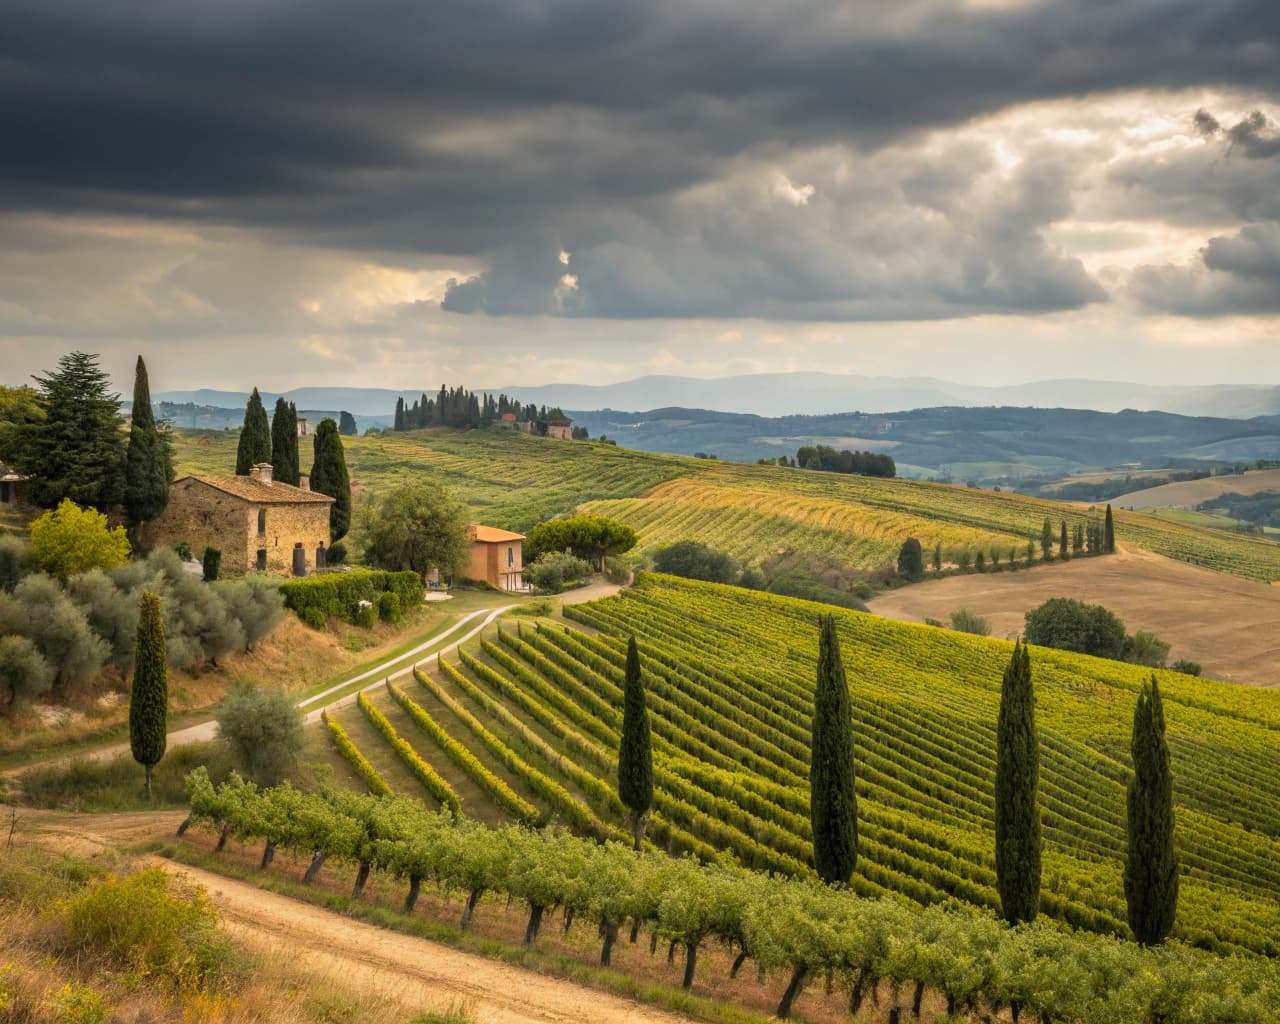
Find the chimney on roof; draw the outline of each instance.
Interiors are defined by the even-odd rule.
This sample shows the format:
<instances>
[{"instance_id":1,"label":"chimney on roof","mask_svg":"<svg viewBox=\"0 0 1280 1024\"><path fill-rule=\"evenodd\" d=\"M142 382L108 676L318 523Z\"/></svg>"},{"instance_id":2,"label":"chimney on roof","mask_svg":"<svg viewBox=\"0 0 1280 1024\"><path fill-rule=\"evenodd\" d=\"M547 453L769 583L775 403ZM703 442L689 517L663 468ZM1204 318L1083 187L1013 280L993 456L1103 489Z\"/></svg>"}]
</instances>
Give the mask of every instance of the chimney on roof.
<instances>
[{"instance_id":1,"label":"chimney on roof","mask_svg":"<svg viewBox=\"0 0 1280 1024\"><path fill-rule=\"evenodd\" d=\"M273 482L273 466L269 463L260 463L253 466L253 475L260 481L270 486Z\"/></svg>"},{"instance_id":2,"label":"chimney on roof","mask_svg":"<svg viewBox=\"0 0 1280 1024\"><path fill-rule=\"evenodd\" d=\"M310 479L308 474L300 474L298 486L300 490L306 491L310 491Z\"/></svg>"}]
</instances>

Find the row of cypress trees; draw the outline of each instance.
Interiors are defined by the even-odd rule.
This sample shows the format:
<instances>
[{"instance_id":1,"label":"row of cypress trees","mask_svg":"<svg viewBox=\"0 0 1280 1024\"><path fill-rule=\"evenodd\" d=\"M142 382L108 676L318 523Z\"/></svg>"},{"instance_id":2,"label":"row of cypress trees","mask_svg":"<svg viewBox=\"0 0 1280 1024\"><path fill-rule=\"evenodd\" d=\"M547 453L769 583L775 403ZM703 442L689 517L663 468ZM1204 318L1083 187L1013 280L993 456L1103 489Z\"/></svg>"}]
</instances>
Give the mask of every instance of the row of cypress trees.
<instances>
[{"instance_id":1,"label":"row of cypress trees","mask_svg":"<svg viewBox=\"0 0 1280 1024\"><path fill-rule=\"evenodd\" d=\"M1011 924L1033 921L1039 912L1042 840L1038 798L1039 750L1029 648L1018 641L1003 676L997 730L997 764L995 786L995 855L998 893L1004 918ZM1134 770L1127 792L1128 842L1124 878L1129 924L1137 941L1145 946L1161 944L1172 930L1178 895L1178 868L1175 848L1171 772L1159 686L1154 674L1142 690L1135 710L1131 746ZM841 659L834 615L819 616L819 651L814 706L810 776L810 802L815 868L825 883L847 884L857 863L857 815L853 734L849 692Z\"/></svg>"},{"instance_id":2,"label":"row of cypress trees","mask_svg":"<svg viewBox=\"0 0 1280 1024\"><path fill-rule=\"evenodd\" d=\"M250 475L253 465L271 463L273 479L296 487L301 480L296 406L282 397L278 399L270 422L256 386L248 401L237 448L236 475ZM318 424L313 441L313 465L309 480L312 489L336 499L330 510L330 542L336 542L348 533L351 516L351 496L350 479L338 425L329 417Z\"/></svg>"}]
</instances>

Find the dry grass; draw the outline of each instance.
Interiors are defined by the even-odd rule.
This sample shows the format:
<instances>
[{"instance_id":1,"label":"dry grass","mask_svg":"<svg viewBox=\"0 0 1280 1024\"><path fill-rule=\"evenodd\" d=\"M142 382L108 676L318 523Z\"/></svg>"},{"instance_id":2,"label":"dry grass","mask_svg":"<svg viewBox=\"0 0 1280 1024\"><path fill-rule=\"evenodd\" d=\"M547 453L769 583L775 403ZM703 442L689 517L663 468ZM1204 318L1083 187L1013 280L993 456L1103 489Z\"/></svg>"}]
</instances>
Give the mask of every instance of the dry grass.
<instances>
[{"instance_id":1,"label":"dry grass","mask_svg":"<svg viewBox=\"0 0 1280 1024\"><path fill-rule=\"evenodd\" d=\"M1158 487L1135 491L1114 498L1112 504L1126 508L1143 509L1162 507L1190 508L1228 493L1251 495L1264 491L1280 490L1280 469L1248 471L1241 475L1226 475L1166 484Z\"/></svg>"}]
</instances>

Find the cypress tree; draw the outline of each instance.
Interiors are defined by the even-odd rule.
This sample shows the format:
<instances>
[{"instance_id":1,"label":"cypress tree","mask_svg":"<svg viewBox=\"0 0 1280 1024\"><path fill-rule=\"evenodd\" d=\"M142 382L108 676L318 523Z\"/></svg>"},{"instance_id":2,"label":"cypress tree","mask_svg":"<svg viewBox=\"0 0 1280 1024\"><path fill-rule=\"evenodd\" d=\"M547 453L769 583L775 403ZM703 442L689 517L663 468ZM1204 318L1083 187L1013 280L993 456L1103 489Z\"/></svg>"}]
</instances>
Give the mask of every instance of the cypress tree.
<instances>
[{"instance_id":1,"label":"cypress tree","mask_svg":"<svg viewBox=\"0 0 1280 1024\"><path fill-rule=\"evenodd\" d=\"M144 593L141 600L139 621L136 633L134 675L130 697L129 722L131 751L135 760L144 766L146 797L151 799L153 767L163 758L166 748L167 714L167 670L163 621L160 597L152 593Z\"/></svg>"},{"instance_id":2,"label":"cypress tree","mask_svg":"<svg viewBox=\"0 0 1280 1024\"><path fill-rule=\"evenodd\" d=\"M1068 551L1068 534L1066 521L1062 519L1060 527L1059 550L1059 557L1065 561L1069 556Z\"/></svg>"},{"instance_id":3,"label":"cypress tree","mask_svg":"<svg viewBox=\"0 0 1280 1024\"><path fill-rule=\"evenodd\" d=\"M300 480L298 429L296 407L281 397L277 399L271 423L271 459L273 470L273 479L280 482L297 486Z\"/></svg>"},{"instance_id":4,"label":"cypress tree","mask_svg":"<svg viewBox=\"0 0 1280 1024\"><path fill-rule=\"evenodd\" d=\"M1131 746L1135 771L1127 791L1128 843L1124 882L1129 924L1137 941L1145 946L1159 945L1169 935L1175 917L1179 886L1178 865L1174 842L1174 820L1172 800L1172 781L1162 704L1154 673L1148 687L1145 683L1135 710Z\"/></svg>"},{"instance_id":5,"label":"cypress tree","mask_svg":"<svg viewBox=\"0 0 1280 1024\"><path fill-rule=\"evenodd\" d=\"M624 701L622 731L618 762L619 794L621 800L631 813L635 847L639 851L653 799L653 779L650 731L637 646L634 635L629 639L624 686Z\"/></svg>"},{"instance_id":6,"label":"cypress tree","mask_svg":"<svg viewBox=\"0 0 1280 1024\"><path fill-rule=\"evenodd\" d=\"M996 810L995 814L997 887L1003 916L1011 924L1033 921L1038 914L1041 873L1041 831L1037 798L1039 751L1034 712L1034 697L1028 648L1019 642L1004 673L997 731Z\"/></svg>"},{"instance_id":7,"label":"cypress tree","mask_svg":"<svg viewBox=\"0 0 1280 1024\"><path fill-rule=\"evenodd\" d=\"M819 649L813 719L810 779L810 811L813 837L815 866L821 879L828 884L848 882L856 866L857 852L857 811L855 785L854 750L850 698L842 661L834 615L819 616Z\"/></svg>"},{"instance_id":8,"label":"cypress tree","mask_svg":"<svg viewBox=\"0 0 1280 1024\"><path fill-rule=\"evenodd\" d=\"M1108 503L1106 507L1104 527L1104 549L1105 553L1114 553L1115 549L1115 539L1113 517L1111 505Z\"/></svg>"},{"instance_id":9,"label":"cypress tree","mask_svg":"<svg viewBox=\"0 0 1280 1024\"><path fill-rule=\"evenodd\" d=\"M236 475L249 475L256 464L271 462L271 429L258 391L255 386L247 403L245 416L239 439L237 451Z\"/></svg>"},{"instance_id":10,"label":"cypress tree","mask_svg":"<svg viewBox=\"0 0 1280 1024\"><path fill-rule=\"evenodd\" d=\"M155 518L167 507L172 470L168 439L157 429L150 400L148 376L143 358L139 355L136 365L130 431L126 455L123 504L130 521L135 525Z\"/></svg>"},{"instance_id":11,"label":"cypress tree","mask_svg":"<svg viewBox=\"0 0 1280 1024\"><path fill-rule=\"evenodd\" d=\"M406 430L405 421L405 405L402 395L397 400L395 409L393 430L398 432Z\"/></svg>"},{"instance_id":12,"label":"cypress tree","mask_svg":"<svg viewBox=\"0 0 1280 1024\"><path fill-rule=\"evenodd\" d=\"M345 460L345 452L337 426L333 419L326 417L318 425L313 441L313 462L310 485L314 491L334 497L336 502L330 507L330 528L331 542L341 539L349 530L351 514L351 491L349 475Z\"/></svg>"}]
</instances>

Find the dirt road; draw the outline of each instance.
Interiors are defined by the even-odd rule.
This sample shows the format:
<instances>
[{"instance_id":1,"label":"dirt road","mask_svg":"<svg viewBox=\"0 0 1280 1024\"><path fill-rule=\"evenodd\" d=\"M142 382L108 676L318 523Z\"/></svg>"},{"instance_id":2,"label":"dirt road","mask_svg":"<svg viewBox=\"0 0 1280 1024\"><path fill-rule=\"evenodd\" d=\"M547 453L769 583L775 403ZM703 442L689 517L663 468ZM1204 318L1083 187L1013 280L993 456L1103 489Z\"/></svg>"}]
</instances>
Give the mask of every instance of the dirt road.
<instances>
[{"instance_id":1,"label":"dirt road","mask_svg":"<svg viewBox=\"0 0 1280 1024\"><path fill-rule=\"evenodd\" d=\"M687 1018L564 981L370 925L215 874L155 858L148 859L204 887L218 911L222 925L235 940L270 956L287 955L296 967L322 978L343 980L401 1003L412 1012L444 1010L464 1003L479 1024L565 1024L596 1021L618 1024L682 1024ZM85 854L173 834L183 812L140 812L98 815L77 815L30 811L24 813L21 832L31 840Z\"/></svg>"},{"instance_id":2,"label":"dirt road","mask_svg":"<svg viewBox=\"0 0 1280 1024\"><path fill-rule=\"evenodd\" d=\"M1171 644L1170 661L1183 658L1202 663L1205 677L1264 686L1280 686L1280 639L1274 627L1280 619L1280 588L1208 570L1141 550L1123 550L1110 557L1081 559L1014 572L963 575L916 584L884 594L868 604L874 614L921 623L926 617L948 622L952 610L965 608L987 618L993 637L1010 637L1023 631L1025 612L1054 597L1069 597L1108 607L1124 621L1129 632L1149 631Z\"/></svg>"}]
</instances>

